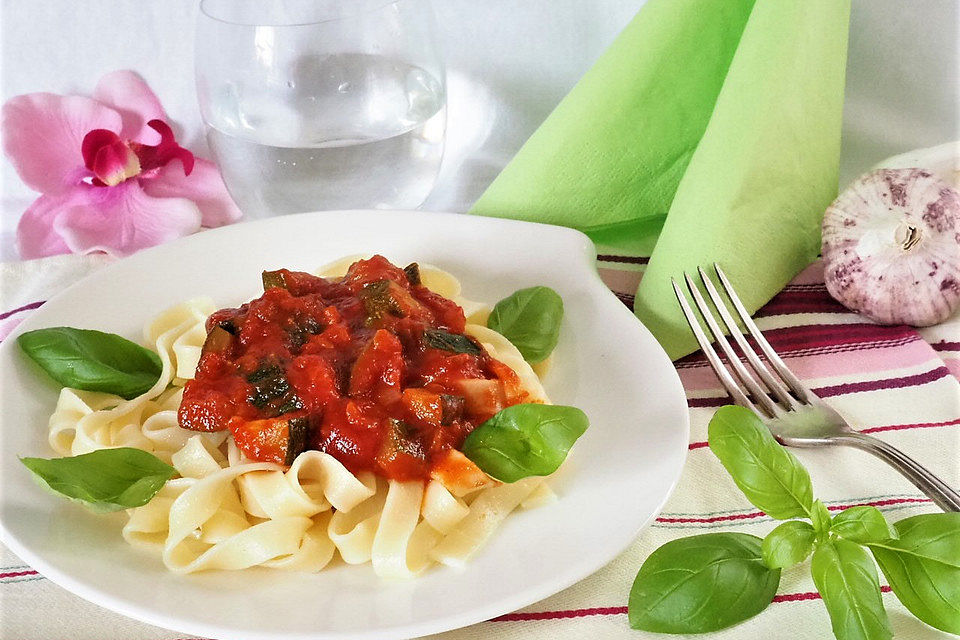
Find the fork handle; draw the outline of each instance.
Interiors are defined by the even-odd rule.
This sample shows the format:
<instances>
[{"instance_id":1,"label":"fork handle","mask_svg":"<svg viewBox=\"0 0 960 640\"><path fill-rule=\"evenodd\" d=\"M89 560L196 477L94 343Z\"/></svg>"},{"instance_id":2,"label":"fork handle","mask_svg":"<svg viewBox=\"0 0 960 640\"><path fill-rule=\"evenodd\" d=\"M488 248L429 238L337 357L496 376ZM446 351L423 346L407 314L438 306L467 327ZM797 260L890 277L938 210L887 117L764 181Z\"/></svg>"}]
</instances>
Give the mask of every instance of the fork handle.
<instances>
[{"instance_id":1,"label":"fork handle","mask_svg":"<svg viewBox=\"0 0 960 640\"><path fill-rule=\"evenodd\" d=\"M896 469L921 491L926 495L940 508L948 512L960 512L960 495L948 485L935 475L903 452L882 440L856 431L851 431L832 439L837 443L855 447L868 452L883 460Z\"/></svg>"}]
</instances>

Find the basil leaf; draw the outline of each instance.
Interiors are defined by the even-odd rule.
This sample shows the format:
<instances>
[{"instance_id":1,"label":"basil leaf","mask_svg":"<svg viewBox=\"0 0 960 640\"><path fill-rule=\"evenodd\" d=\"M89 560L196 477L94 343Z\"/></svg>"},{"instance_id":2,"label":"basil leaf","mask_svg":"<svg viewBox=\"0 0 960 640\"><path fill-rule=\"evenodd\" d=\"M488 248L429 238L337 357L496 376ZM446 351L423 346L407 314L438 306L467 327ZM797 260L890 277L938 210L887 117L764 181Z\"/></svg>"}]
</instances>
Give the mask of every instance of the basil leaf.
<instances>
[{"instance_id":1,"label":"basil leaf","mask_svg":"<svg viewBox=\"0 0 960 640\"><path fill-rule=\"evenodd\" d=\"M666 543L651 554L640 568L630 592L628 606L629 623L632 628L661 633L705 633L725 628L754 616L766 608L772 600L779 584L780 570L766 567L761 558L761 540L755 536L739 533L714 533L682 538Z\"/></svg>"},{"instance_id":2,"label":"basil leaf","mask_svg":"<svg viewBox=\"0 0 960 640\"><path fill-rule=\"evenodd\" d=\"M529 476L544 476L553 473L565 459L570 448L589 426L587 416L579 409L567 406L536 404L518 404L503 409L471 432L464 441L461 451L482 470L492 477L503 482L511 483Z\"/></svg>"},{"instance_id":3,"label":"basil leaf","mask_svg":"<svg viewBox=\"0 0 960 640\"><path fill-rule=\"evenodd\" d=\"M560 327L563 315L563 301L559 294L547 286L539 286L519 290L495 304L486 324L489 328L502 334L519 350L526 361L530 363L537 363L547 358L556 346L559 338Z\"/></svg>"},{"instance_id":4,"label":"basil leaf","mask_svg":"<svg viewBox=\"0 0 960 640\"><path fill-rule=\"evenodd\" d=\"M175 469L148 452L134 448L99 449L79 456L49 459L37 458L20 458L21 462L48 488L61 495L81 502L96 512L108 512L137 507L146 504L163 486L165 482L176 474Z\"/></svg>"},{"instance_id":5,"label":"basil leaf","mask_svg":"<svg viewBox=\"0 0 960 640\"><path fill-rule=\"evenodd\" d=\"M829 530L832 522L832 518L828 509L818 498L813 504L809 516L815 529L820 537L824 538Z\"/></svg>"},{"instance_id":6,"label":"basil leaf","mask_svg":"<svg viewBox=\"0 0 960 640\"><path fill-rule=\"evenodd\" d=\"M778 526L765 537L762 544L762 555L765 565L772 569L778 569L791 567L801 562L811 553L818 532L808 522L797 520L792 520L783 523Z\"/></svg>"},{"instance_id":7,"label":"basil leaf","mask_svg":"<svg viewBox=\"0 0 960 640\"><path fill-rule=\"evenodd\" d=\"M473 355L480 355L482 350L470 337L458 334L454 334L438 329L433 329L424 331L424 339L427 345L431 347L456 353L465 353Z\"/></svg>"},{"instance_id":8,"label":"basil leaf","mask_svg":"<svg viewBox=\"0 0 960 640\"><path fill-rule=\"evenodd\" d=\"M754 413L745 408L737 406L726 406L720 408L714 415L708 426L708 438L709 446L750 502L773 518L780 519L808 516L813 503L812 486L807 471L796 458L777 443L767 428Z\"/></svg>"},{"instance_id":9,"label":"basil leaf","mask_svg":"<svg viewBox=\"0 0 960 640\"><path fill-rule=\"evenodd\" d=\"M843 538L857 543L880 542L896 537L896 533L892 530L882 513L876 508L872 506L854 506L846 509L834 516L830 527L830 531Z\"/></svg>"},{"instance_id":10,"label":"basil leaf","mask_svg":"<svg viewBox=\"0 0 960 640\"><path fill-rule=\"evenodd\" d=\"M841 539L830 539L819 544L813 555L811 569L814 582L822 598L830 616L833 632L838 640L881 640L893 637L882 601L876 566L866 551L855 543Z\"/></svg>"},{"instance_id":11,"label":"basil leaf","mask_svg":"<svg viewBox=\"0 0 960 640\"><path fill-rule=\"evenodd\" d=\"M960 635L960 512L916 515L896 522L894 526L900 538L886 541L867 543L895 595L917 618L938 629Z\"/></svg>"},{"instance_id":12,"label":"basil leaf","mask_svg":"<svg viewBox=\"0 0 960 640\"><path fill-rule=\"evenodd\" d=\"M79 329L68 327L54 327L22 333L16 340L23 351L61 385L78 389L111 393L127 399L133 398L149 390L156 382L162 370L162 365L158 355L118 335L92 330Z\"/></svg>"}]
</instances>

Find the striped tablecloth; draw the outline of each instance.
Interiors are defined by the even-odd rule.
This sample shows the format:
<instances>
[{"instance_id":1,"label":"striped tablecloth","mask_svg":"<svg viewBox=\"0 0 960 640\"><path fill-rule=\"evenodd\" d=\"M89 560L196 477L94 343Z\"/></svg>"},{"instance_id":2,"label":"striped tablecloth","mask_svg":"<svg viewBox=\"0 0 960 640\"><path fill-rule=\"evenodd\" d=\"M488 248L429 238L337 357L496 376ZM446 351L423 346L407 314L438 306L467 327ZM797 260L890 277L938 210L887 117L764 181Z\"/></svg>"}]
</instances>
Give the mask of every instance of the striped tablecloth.
<instances>
[{"instance_id":1,"label":"striped tablecloth","mask_svg":"<svg viewBox=\"0 0 960 640\"><path fill-rule=\"evenodd\" d=\"M855 424L882 437L924 463L955 487L960 483L960 317L921 332L905 326L880 327L865 321L828 298L819 265L812 265L757 314L759 326L798 376ZM652 550L673 538L709 531L735 530L764 536L776 523L747 502L706 446L706 426L715 408L729 402L700 354L696 354L676 362L686 390L691 414L691 440L688 460L678 487L660 517L624 553L591 577L556 595L529 607L471 627L435 636L447 640L558 638L636 639L656 636L629 630L626 613L627 594L638 567ZM187 636L136 622L89 604L57 587L3 548L0 569L0 637L11 640L176 640ZM796 450L811 473L816 493L833 513L863 503L876 506L894 520L914 514L936 511L927 498L884 464L855 449ZM761 638L822 639L831 637L828 618L811 581L807 565L785 571L774 603L757 618L708 638ZM45 298L105 262L102 258L63 257L2 267L0 286L3 296L0 337L41 304ZM627 305L644 266L644 259L603 254L598 262L605 280ZM884 586L884 600L897 638L923 639L948 637L914 619Z\"/></svg>"}]
</instances>

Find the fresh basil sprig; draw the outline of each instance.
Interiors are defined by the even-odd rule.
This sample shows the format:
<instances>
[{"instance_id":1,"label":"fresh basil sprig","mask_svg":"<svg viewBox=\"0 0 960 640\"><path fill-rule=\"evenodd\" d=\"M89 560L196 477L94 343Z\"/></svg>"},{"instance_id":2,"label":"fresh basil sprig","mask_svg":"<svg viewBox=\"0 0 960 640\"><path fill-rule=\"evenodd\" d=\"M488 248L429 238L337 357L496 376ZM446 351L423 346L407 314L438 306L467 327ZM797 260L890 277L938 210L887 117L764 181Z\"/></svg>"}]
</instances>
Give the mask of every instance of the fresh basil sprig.
<instances>
[{"instance_id":1,"label":"fresh basil sprig","mask_svg":"<svg viewBox=\"0 0 960 640\"><path fill-rule=\"evenodd\" d=\"M960 635L960 512L913 515L894 524L899 538L880 542L867 542L868 546L888 581L892 591L910 612L931 626L947 632Z\"/></svg>"},{"instance_id":2,"label":"fresh basil sprig","mask_svg":"<svg viewBox=\"0 0 960 640\"><path fill-rule=\"evenodd\" d=\"M871 542L880 542L897 537L896 532L890 527L882 513L876 507L863 505L851 507L842 511L833 518L830 531L843 538L852 542L863 544Z\"/></svg>"},{"instance_id":3,"label":"fresh basil sprig","mask_svg":"<svg viewBox=\"0 0 960 640\"><path fill-rule=\"evenodd\" d=\"M814 499L808 473L794 456L778 445L765 426L751 411L738 407L723 407L713 416L708 429L709 446L750 501L773 518L784 520L759 545L759 554L775 593L780 570L803 562L812 550L811 572L829 614L834 634L840 640L867 640L891 638L890 625L882 603L877 569L864 547L869 548L895 594L906 607L921 620L941 630L960 635L960 513L925 514L902 520L891 528L880 511L870 506L850 507L833 516L822 502ZM719 620L732 625L764 610L771 598L759 586L759 576L741 578L741 585L731 586L715 565L699 566L694 562L705 536L693 536L672 541L654 552L642 566L629 596L630 621L634 628L671 633L697 633L719 629ZM722 595L726 591L743 591L742 599L731 606ZM666 577L686 575L696 588ZM741 534L722 533L711 536L732 536Z\"/></svg>"},{"instance_id":4,"label":"fresh basil sprig","mask_svg":"<svg viewBox=\"0 0 960 640\"><path fill-rule=\"evenodd\" d=\"M808 473L795 457L778 444L766 427L755 428L759 421L750 410L738 406L727 406L718 410L708 426L708 445L733 478L739 488L753 504L772 517L779 519L809 516L813 503L813 490Z\"/></svg>"},{"instance_id":5,"label":"fresh basil sprig","mask_svg":"<svg viewBox=\"0 0 960 640\"><path fill-rule=\"evenodd\" d=\"M80 502L95 512L109 512L142 506L150 500L176 472L174 468L148 452L134 448L115 448L98 450L77 456L48 459L27 457L20 460L43 485L63 496Z\"/></svg>"},{"instance_id":6,"label":"fresh basil sprig","mask_svg":"<svg viewBox=\"0 0 960 640\"><path fill-rule=\"evenodd\" d=\"M834 634L839 640L885 640L892 637L888 618L882 603L880 587L876 567L869 555L859 544L833 537L818 544L811 561L811 571L814 582L829 613Z\"/></svg>"},{"instance_id":7,"label":"fresh basil sprig","mask_svg":"<svg viewBox=\"0 0 960 640\"><path fill-rule=\"evenodd\" d=\"M503 482L511 483L529 476L544 476L553 473L565 459L570 448L585 431L589 423L586 415L579 409L567 406L536 404L518 404L503 409L473 430L464 441L461 451L482 470L492 477Z\"/></svg>"},{"instance_id":8,"label":"fresh basil sprig","mask_svg":"<svg viewBox=\"0 0 960 640\"><path fill-rule=\"evenodd\" d=\"M563 315L563 302L561 296L552 289L543 285L519 290L495 304L486 324L489 328L505 336L520 352L525 360L530 363L540 362L547 358L556 346L559 338L560 327Z\"/></svg>"},{"instance_id":9,"label":"fresh basil sprig","mask_svg":"<svg viewBox=\"0 0 960 640\"><path fill-rule=\"evenodd\" d=\"M762 548L762 555L765 564L772 569L788 568L800 563L810 555L817 537L817 530L809 523L798 520L790 520L779 525L763 539Z\"/></svg>"},{"instance_id":10,"label":"fresh basil sprig","mask_svg":"<svg viewBox=\"0 0 960 640\"><path fill-rule=\"evenodd\" d=\"M149 390L156 382L162 372L162 362L157 354L118 335L98 331L64 327L55 327L25 332L16 339L23 351L61 385L78 389L111 393L127 399L133 398Z\"/></svg>"},{"instance_id":11,"label":"fresh basil sprig","mask_svg":"<svg viewBox=\"0 0 960 640\"><path fill-rule=\"evenodd\" d=\"M725 628L754 616L768 606L776 593L781 570L768 568L761 560L761 538L741 533L712 533L675 540L660 547L644 562L632 586L628 610L630 627L655 632L678 633L705 633Z\"/></svg>"}]
</instances>

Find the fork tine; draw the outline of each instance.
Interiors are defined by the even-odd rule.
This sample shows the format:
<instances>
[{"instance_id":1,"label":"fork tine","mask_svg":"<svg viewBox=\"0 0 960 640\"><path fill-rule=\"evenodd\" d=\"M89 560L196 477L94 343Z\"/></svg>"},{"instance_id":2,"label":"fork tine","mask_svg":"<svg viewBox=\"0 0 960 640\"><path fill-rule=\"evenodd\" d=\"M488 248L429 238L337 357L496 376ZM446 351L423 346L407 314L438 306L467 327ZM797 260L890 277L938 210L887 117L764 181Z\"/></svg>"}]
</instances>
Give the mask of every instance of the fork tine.
<instances>
[{"instance_id":1,"label":"fork tine","mask_svg":"<svg viewBox=\"0 0 960 640\"><path fill-rule=\"evenodd\" d=\"M810 405L818 400L788 368L760 331L734 290L732 285L718 263L714 263L715 270L726 293L736 310L740 319L749 332L754 338L763 353L774 369L801 401Z\"/></svg>"},{"instance_id":2,"label":"fork tine","mask_svg":"<svg viewBox=\"0 0 960 640\"><path fill-rule=\"evenodd\" d=\"M676 280L671 278L672 284L683 314L708 362L724 387L736 403L758 413L757 409L736 383L733 378L723 365L717 353L713 348L710 341L706 335Z\"/></svg>"},{"instance_id":3,"label":"fork tine","mask_svg":"<svg viewBox=\"0 0 960 640\"><path fill-rule=\"evenodd\" d=\"M709 296L719 313L730 334L737 343L750 364L767 387L789 408L798 408L802 406L789 393L786 387L775 377L769 371L749 344L736 322L731 315L726 304L706 272L701 266L697 268Z\"/></svg>"},{"instance_id":4,"label":"fork tine","mask_svg":"<svg viewBox=\"0 0 960 640\"><path fill-rule=\"evenodd\" d=\"M729 343L706 302L700 293L692 277L688 273L683 273L695 305L702 315L716 342L726 355L730 366L743 385L747 387L754 402L762 406L765 412L771 417L777 417L783 410L767 396L766 392L759 386L741 362L738 356Z\"/></svg>"}]
</instances>

